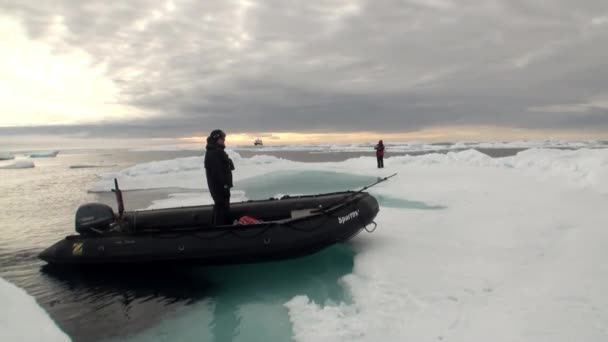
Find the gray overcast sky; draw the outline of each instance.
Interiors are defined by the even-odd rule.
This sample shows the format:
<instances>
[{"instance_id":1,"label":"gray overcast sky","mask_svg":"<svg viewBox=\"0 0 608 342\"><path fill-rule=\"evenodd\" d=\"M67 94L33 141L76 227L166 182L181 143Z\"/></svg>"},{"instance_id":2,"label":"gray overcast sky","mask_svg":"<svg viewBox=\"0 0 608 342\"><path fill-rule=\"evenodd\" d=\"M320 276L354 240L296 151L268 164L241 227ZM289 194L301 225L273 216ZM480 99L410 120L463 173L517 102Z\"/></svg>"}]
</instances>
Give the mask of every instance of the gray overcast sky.
<instances>
[{"instance_id":1,"label":"gray overcast sky","mask_svg":"<svg viewBox=\"0 0 608 342\"><path fill-rule=\"evenodd\" d=\"M278 131L323 132L368 130L396 132L455 125L493 125L518 128L608 131L608 0L532 0L284 1L209 1L191 0L155 1L142 0L114 1L49 0L45 1L1 0L0 17L14 19L22 25L29 39L50 44L54 55L67 54L76 49L87 52L93 65L105 65L104 75L118 88L118 103L158 115L106 120L101 124L90 123L76 126L0 128L2 135L47 132L62 134L85 132L94 135L146 136L153 137L204 135L210 127L223 127L232 132L261 132ZM59 18L64 29L60 39L49 39L49 32Z\"/></svg>"}]
</instances>

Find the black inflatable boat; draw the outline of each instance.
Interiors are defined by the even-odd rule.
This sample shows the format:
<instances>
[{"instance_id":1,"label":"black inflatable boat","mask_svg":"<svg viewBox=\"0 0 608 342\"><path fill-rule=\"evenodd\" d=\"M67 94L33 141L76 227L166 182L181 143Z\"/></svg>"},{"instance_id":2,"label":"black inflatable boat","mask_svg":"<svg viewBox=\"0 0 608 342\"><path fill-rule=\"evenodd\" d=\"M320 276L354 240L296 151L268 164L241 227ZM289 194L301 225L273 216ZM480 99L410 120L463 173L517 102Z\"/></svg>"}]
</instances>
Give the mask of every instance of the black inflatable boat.
<instances>
[{"instance_id":1,"label":"black inflatable boat","mask_svg":"<svg viewBox=\"0 0 608 342\"><path fill-rule=\"evenodd\" d=\"M344 192L327 194L242 202L231 204L231 216L236 221L245 216L256 218L257 222L250 224L235 224L215 227L210 225L213 209L211 205L154 210L124 212L120 192L117 187L117 196L119 200L119 212L115 213L111 207L97 203L85 204L78 209L76 215L76 231L80 234L68 236L40 253L39 257L50 264L117 264L132 263L193 262L203 264L245 263L289 258L309 254L339 242L346 241L372 223L379 210L378 201L366 192Z\"/></svg>"}]
</instances>

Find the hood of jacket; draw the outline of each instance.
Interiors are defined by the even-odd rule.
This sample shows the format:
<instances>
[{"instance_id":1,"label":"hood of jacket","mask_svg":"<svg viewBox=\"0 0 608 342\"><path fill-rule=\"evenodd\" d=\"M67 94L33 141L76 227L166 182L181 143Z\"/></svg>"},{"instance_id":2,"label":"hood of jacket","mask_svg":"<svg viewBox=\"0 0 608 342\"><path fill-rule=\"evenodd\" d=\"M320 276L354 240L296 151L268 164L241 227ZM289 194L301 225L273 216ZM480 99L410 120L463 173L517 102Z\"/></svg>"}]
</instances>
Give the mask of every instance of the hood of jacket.
<instances>
[{"instance_id":1,"label":"hood of jacket","mask_svg":"<svg viewBox=\"0 0 608 342\"><path fill-rule=\"evenodd\" d=\"M207 141L206 149L209 150L215 149L219 150L223 150L225 149L225 145L221 145L216 143L218 142L211 140L208 136Z\"/></svg>"}]
</instances>

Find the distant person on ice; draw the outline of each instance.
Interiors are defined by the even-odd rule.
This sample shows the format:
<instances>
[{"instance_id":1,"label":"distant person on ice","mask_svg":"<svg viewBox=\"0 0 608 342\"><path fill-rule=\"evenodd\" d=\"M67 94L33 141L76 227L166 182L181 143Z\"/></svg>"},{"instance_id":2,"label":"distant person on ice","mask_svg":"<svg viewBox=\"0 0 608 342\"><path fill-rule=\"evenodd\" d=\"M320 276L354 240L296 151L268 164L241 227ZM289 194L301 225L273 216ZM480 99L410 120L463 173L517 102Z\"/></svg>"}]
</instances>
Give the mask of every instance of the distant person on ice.
<instances>
[{"instance_id":1,"label":"distant person on ice","mask_svg":"<svg viewBox=\"0 0 608 342\"><path fill-rule=\"evenodd\" d=\"M382 168L384 167L383 160L385 148L382 140L379 140L378 144L374 147L376 151L376 153L378 168Z\"/></svg>"},{"instance_id":2,"label":"distant person on ice","mask_svg":"<svg viewBox=\"0 0 608 342\"><path fill-rule=\"evenodd\" d=\"M225 140L226 134L221 130L217 129L212 131L207 139L206 152L204 162L208 187L214 202L212 224L215 226L228 224L230 221L230 190L233 186L233 181L232 172L235 168L233 163L225 151Z\"/></svg>"}]
</instances>

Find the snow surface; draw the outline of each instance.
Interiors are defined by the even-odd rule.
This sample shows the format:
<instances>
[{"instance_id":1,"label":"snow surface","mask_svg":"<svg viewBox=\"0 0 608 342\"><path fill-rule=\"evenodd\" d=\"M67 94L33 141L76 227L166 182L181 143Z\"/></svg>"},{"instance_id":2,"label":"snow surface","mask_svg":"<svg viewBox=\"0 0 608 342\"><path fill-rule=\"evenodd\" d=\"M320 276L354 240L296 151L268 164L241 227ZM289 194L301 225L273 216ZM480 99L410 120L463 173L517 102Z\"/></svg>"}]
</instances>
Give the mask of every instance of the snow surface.
<instances>
[{"instance_id":1,"label":"snow surface","mask_svg":"<svg viewBox=\"0 0 608 342\"><path fill-rule=\"evenodd\" d=\"M13 156L10 152L6 152L0 151L0 160L10 160L14 159L14 154Z\"/></svg>"},{"instance_id":2,"label":"snow surface","mask_svg":"<svg viewBox=\"0 0 608 342\"><path fill-rule=\"evenodd\" d=\"M26 159L20 159L18 160L17 160L11 164L5 165L0 166L0 169L17 169L32 168L36 167L33 161Z\"/></svg>"},{"instance_id":3,"label":"snow surface","mask_svg":"<svg viewBox=\"0 0 608 342\"><path fill-rule=\"evenodd\" d=\"M398 176L371 189L372 194L424 202L438 210L382 207L376 219L379 228L372 234L360 234L350 243L356 251L353 272L340 280L352 299L347 303L318 303L301 294L286 302L296 341L608 341L608 272L606 243L608 236L608 149L551 150L547 149L529 149L512 157L492 158L474 150L417 156L390 157L385 160L385 169L377 169L375 158L363 157L335 163L299 163L268 156L242 158L230 151L236 165L235 181L263 175L271 182L272 172L293 170L324 171L379 177L398 172ZM203 190L197 195L175 195L162 205L190 204L201 199L206 185L200 156L138 165L117 173L106 174L94 188L98 192L112 188L111 179L116 176L123 186L140 189L179 186Z\"/></svg>"},{"instance_id":4,"label":"snow surface","mask_svg":"<svg viewBox=\"0 0 608 342\"><path fill-rule=\"evenodd\" d=\"M25 291L0 278L0 297L1 301L0 310L0 341L22 342L55 341L70 341L69 337L59 329L46 313L36 302L33 297L29 296Z\"/></svg>"}]
</instances>

